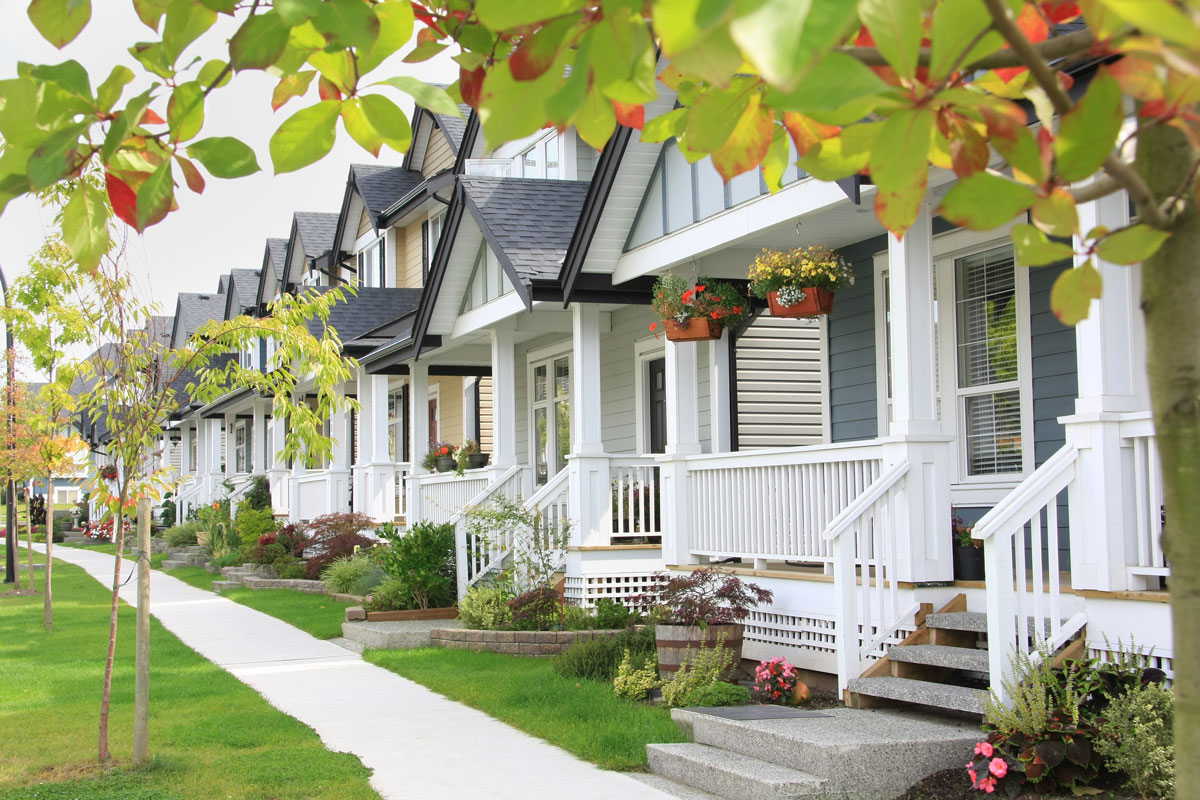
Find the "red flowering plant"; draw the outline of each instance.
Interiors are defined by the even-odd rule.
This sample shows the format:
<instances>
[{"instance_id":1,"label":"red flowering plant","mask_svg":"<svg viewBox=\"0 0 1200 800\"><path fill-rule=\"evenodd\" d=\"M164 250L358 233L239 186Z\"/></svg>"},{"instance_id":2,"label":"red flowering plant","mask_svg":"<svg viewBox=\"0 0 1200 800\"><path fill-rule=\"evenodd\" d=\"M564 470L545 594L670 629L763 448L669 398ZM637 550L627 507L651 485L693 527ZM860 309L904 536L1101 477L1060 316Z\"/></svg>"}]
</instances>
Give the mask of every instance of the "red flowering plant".
<instances>
[{"instance_id":1,"label":"red flowering plant","mask_svg":"<svg viewBox=\"0 0 1200 800\"><path fill-rule=\"evenodd\" d=\"M425 456L422 463L425 470L431 470L436 469L438 458L449 458L456 459L459 448L454 444L447 442L438 442L432 446Z\"/></svg>"},{"instance_id":2,"label":"red flowering plant","mask_svg":"<svg viewBox=\"0 0 1200 800\"><path fill-rule=\"evenodd\" d=\"M736 325L746 316L749 306L747 299L738 289L728 282L701 277L693 283L682 276L669 273L659 276L652 290L651 306L655 313L664 320L672 320L683 325L693 318L707 317L727 327ZM658 322L649 327L657 337Z\"/></svg>"},{"instance_id":3,"label":"red flowering plant","mask_svg":"<svg viewBox=\"0 0 1200 800\"><path fill-rule=\"evenodd\" d=\"M761 661L755 671L755 681L753 689L754 698L763 704L786 704L790 703L799 680L797 670L785 658L777 656L770 659Z\"/></svg>"},{"instance_id":4,"label":"red flowering plant","mask_svg":"<svg viewBox=\"0 0 1200 800\"><path fill-rule=\"evenodd\" d=\"M86 537L96 542L109 542L113 541L113 537L114 523L113 518L110 516L98 524L85 528L83 532ZM127 522L123 526L126 533L130 530Z\"/></svg>"},{"instance_id":5,"label":"red flowering plant","mask_svg":"<svg viewBox=\"0 0 1200 800\"><path fill-rule=\"evenodd\" d=\"M116 466L109 464L110 465L105 465L100 468L99 473L100 477L104 480L110 481L118 479L118 470Z\"/></svg>"}]
</instances>

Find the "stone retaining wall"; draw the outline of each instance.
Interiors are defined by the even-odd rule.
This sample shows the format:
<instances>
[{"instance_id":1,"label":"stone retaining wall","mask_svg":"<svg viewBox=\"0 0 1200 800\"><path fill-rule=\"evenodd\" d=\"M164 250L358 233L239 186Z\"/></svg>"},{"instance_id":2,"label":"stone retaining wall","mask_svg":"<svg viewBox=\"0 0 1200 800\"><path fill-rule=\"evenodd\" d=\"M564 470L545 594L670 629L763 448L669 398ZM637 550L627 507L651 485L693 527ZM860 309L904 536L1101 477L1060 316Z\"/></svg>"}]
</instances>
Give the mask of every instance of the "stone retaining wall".
<instances>
[{"instance_id":1,"label":"stone retaining wall","mask_svg":"<svg viewBox=\"0 0 1200 800\"><path fill-rule=\"evenodd\" d=\"M323 582L319 580L291 579L272 579L247 576L242 579L243 586L252 589L266 589L281 588L292 589L311 594L326 594L326 588Z\"/></svg>"},{"instance_id":2,"label":"stone retaining wall","mask_svg":"<svg viewBox=\"0 0 1200 800\"><path fill-rule=\"evenodd\" d=\"M619 635L623 630L561 631L494 631L440 628L430 631L431 645L440 647L532 656L555 656L577 641Z\"/></svg>"}]
</instances>

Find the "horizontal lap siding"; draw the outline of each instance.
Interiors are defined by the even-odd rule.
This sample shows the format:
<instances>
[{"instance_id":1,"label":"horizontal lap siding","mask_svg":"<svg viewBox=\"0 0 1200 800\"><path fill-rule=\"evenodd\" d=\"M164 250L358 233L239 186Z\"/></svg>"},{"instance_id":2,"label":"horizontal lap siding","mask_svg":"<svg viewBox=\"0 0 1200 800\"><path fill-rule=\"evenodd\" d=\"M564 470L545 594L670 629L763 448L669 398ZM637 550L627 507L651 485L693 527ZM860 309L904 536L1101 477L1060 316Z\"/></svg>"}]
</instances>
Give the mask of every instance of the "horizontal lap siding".
<instances>
[{"instance_id":1,"label":"horizontal lap siding","mask_svg":"<svg viewBox=\"0 0 1200 800\"><path fill-rule=\"evenodd\" d=\"M431 177L445 170L453 167L455 162L455 155L442 131L438 130L430 130L430 138L422 164L421 172L425 178Z\"/></svg>"},{"instance_id":2,"label":"horizontal lap siding","mask_svg":"<svg viewBox=\"0 0 1200 800\"><path fill-rule=\"evenodd\" d=\"M819 444L822 440L823 401L821 391L821 338L819 324L796 320L762 316L755 320L737 341L738 447L742 449Z\"/></svg>"},{"instance_id":3,"label":"horizontal lap siding","mask_svg":"<svg viewBox=\"0 0 1200 800\"><path fill-rule=\"evenodd\" d=\"M636 373L638 366L635 356L635 342L650 336L649 327L657 319L647 307L629 307L612 312L610 331L602 336L601 345L602 437L607 453L633 453L637 451L637 442Z\"/></svg>"},{"instance_id":4,"label":"horizontal lap siding","mask_svg":"<svg viewBox=\"0 0 1200 800\"><path fill-rule=\"evenodd\" d=\"M493 408L492 377L482 377L478 381L479 406L478 410L479 444L481 452L488 453L493 452Z\"/></svg>"},{"instance_id":5,"label":"horizontal lap siding","mask_svg":"<svg viewBox=\"0 0 1200 800\"><path fill-rule=\"evenodd\" d=\"M828 322L828 348L831 437L834 442L868 439L878 436L875 336L875 312L873 278L875 254L887 248L886 237L879 236L842 248L838 251L851 263L856 281L854 285L838 291Z\"/></svg>"}]
</instances>

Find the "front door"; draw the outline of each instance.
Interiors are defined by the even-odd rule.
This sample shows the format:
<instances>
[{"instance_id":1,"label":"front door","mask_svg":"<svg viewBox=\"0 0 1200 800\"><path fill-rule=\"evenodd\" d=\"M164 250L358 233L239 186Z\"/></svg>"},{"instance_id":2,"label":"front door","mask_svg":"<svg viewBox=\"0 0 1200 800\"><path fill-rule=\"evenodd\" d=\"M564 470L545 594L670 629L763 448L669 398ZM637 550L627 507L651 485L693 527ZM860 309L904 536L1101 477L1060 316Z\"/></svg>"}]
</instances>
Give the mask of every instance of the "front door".
<instances>
[{"instance_id":1,"label":"front door","mask_svg":"<svg viewBox=\"0 0 1200 800\"><path fill-rule=\"evenodd\" d=\"M657 358L647 362L648 408L648 424L650 453L665 453L666 441L666 413L665 358Z\"/></svg>"}]
</instances>

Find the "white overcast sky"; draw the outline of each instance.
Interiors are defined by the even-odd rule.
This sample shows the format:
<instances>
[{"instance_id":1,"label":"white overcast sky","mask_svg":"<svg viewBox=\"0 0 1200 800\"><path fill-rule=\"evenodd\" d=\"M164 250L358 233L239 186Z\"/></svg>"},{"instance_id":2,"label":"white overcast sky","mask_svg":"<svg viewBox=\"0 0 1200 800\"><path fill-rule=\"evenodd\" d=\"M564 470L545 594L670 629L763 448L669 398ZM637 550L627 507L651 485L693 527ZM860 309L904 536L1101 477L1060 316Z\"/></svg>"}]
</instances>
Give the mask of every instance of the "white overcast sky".
<instances>
[{"instance_id":1,"label":"white overcast sky","mask_svg":"<svg viewBox=\"0 0 1200 800\"><path fill-rule=\"evenodd\" d=\"M287 237L293 211L339 211L349 164L371 162L372 156L357 146L339 127L337 144L325 159L301 171L275 177L266 148L271 134L285 118L313 98L295 99L274 113L269 103L275 79L261 72L245 72L210 96L201 136L235 135L255 149L262 171L251 177L228 181L210 178L203 196L195 195L182 186L176 190L180 209L141 236L131 232L129 260L140 288L160 305L160 314L172 314L178 292L215 292L219 275L233 268L259 269L266 237ZM26 0L0 0L0 78L15 77L18 61L53 64L72 58L87 67L94 89L117 63L127 64L138 77L122 97L129 98L149 84L145 72L126 50L133 42L151 40L155 35L136 18L130 0L105 0L93 4L93 19L76 40L60 51L43 40L26 17ZM0 218L0 263L10 281L24 269L28 257L38 249L52 222L53 213L29 198L11 202ZM444 53L435 60L416 65L402 64L396 56L375 73L407 74L448 84L457 77L457 66ZM224 41L236 27L224 16L204 37L185 52L181 65L197 54L206 59L225 55ZM385 147L380 154L380 163L399 164L403 157ZM390 88L385 92L409 111L412 104ZM165 98L151 106L165 118ZM315 81L309 91L315 96Z\"/></svg>"}]
</instances>

